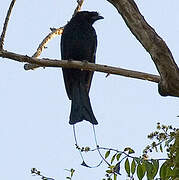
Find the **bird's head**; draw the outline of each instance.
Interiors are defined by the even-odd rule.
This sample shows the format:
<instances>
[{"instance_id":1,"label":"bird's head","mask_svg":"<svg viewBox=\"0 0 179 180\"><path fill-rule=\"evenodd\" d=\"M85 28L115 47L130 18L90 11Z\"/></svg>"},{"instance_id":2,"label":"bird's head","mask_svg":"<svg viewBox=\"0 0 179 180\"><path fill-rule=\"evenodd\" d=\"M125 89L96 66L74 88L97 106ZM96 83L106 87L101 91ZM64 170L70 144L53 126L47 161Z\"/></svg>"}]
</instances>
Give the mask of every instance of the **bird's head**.
<instances>
[{"instance_id":1,"label":"bird's head","mask_svg":"<svg viewBox=\"0 0 179 180\"><path fill-rule=\"evenodd\" d=\"M82 22L84 22L82 21L87 22L92 25L95 21L102 19L104 19L104 17L99 15L99 13L94 11L90 12L91 11L80 11L71 19L75 19L75 21L77 20Z\"/></svg>"}]
</instances>

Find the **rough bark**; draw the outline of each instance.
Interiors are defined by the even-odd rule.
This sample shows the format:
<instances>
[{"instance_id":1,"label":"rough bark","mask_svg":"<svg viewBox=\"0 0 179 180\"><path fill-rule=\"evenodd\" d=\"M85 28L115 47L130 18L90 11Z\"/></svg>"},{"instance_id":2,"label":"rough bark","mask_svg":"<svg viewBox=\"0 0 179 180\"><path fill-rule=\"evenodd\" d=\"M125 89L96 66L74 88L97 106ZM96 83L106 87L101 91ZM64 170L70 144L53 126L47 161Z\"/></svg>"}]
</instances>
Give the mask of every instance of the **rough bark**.
<instances>
[{"instance_id":1,"label":"rough bark","mask_svg":"<svg viewBox=\"0 0 179 180\"><path fill-rule=\"evenodd\" d=\"M124 20L126 24L132 33L138 40L143 46L145 49L150 55L161 77L158 86L158 90L161 96L174 96L179 97L179 69L176 63L175 62L171 52L164 41L155 31L146 21L140 12L136 4L133 0L107 0L114 5Z\"/></svg>"}]
</instances>

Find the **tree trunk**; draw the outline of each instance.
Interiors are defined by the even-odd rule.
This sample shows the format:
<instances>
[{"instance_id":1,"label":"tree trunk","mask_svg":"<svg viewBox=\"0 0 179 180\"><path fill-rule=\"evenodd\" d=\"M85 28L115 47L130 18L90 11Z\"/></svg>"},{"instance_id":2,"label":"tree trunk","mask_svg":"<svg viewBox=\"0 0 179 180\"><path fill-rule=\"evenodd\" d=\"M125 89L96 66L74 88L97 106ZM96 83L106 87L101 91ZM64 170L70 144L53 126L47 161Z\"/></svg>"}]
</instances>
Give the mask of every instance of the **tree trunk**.
<instances>
[{"instance_id":1,"label":"tree trunk","mask_svg":"<svg viewBox=\"0 0 179 180\"><path fill-rule=\"evenodd\" d=\"M124 20L126 24L132 33L138 40L143 46L145 49L150 55L160 75L160 81L158 84L158 90L161 96L174 96L179 97L179 70L177 65L175 62L171 52L164 41L146 21L140 12L136 4L133 0L108 0L110 3L114 5Z\"/></svg>"}]
</instances>

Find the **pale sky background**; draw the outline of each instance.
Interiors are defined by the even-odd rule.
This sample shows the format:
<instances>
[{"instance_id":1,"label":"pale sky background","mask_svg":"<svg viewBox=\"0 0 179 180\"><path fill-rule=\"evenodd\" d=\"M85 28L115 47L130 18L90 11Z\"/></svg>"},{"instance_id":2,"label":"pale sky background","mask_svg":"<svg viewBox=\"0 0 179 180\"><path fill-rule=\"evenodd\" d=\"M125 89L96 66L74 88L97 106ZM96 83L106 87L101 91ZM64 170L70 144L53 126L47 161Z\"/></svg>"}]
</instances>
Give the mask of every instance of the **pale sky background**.
<instances>
[{"instance_id":1,"label":"pale sky background","mask_svg":"<svg viewBox=\"0 0 179 180\"><path fill-rule=\"evenodd\" d=\"M83 179L90 180L102 179L105 174L106 164L98 168L94 169L85 168L80 165L81 159L79 154L74 145L72 126L68 124L70 109L70 103L66 94L62 77L61 69L55 68L38 69L34 71L24 71L23 64L10 60L0 58L0 141L0 180L7 180L17 179L22 180L32 180L41 179L38 177L34 177L29 173L32 167L38 168L43 174L59 180L65 179L68 174L64 169L74 168L76 170L73 180ZM136 156L141 155L143 149L150 141L146 138L149 133L155 130L157 121L167 125L179 126L179 118L175 117L179 114L179 99L174 97L161 97L158 93L157 84L145 81L126 78L121 76L111 75L105 79L106 74L95 72L90 93L92 107L99 124L96 128L97 137L100 146L107 147L116 148L120 150L127 146L131 146L136 152ZM39 0L17 0L10 21L5 41L5 49L18 53L31 56L35 51L41 41L50 31L49 27L59 27L63 25L70 19L76 5L76 0L53 0L49 1ZM82 10L94 10L99 12L106 19L96 22L94 26L98 36L97 63L102 64L106 64L156 74L158 73L149 55L130 32L123 20L114 7L106 1L102 0L94 1L90 0L86 0ZM177 64L179 64L179 21L178 0L155 0L145 1L137 0L136 2L145 18L148 22L165 41L172 52ZM84 121L76 126L79 143L83 146L95 146L92 127L88 122ZM55 58L60 60L60 55L59 46L60 36L52 40L42 54L41 57ZM2 31L2 26L11 0L1 0L0 21L0 31ZM85 156L86 162L90 165L95 165L99 163L101 157L96 153L90 153ZM126 179L126 174L122 171L122 175L117 179Z\"/></svg>"}]
</instances>

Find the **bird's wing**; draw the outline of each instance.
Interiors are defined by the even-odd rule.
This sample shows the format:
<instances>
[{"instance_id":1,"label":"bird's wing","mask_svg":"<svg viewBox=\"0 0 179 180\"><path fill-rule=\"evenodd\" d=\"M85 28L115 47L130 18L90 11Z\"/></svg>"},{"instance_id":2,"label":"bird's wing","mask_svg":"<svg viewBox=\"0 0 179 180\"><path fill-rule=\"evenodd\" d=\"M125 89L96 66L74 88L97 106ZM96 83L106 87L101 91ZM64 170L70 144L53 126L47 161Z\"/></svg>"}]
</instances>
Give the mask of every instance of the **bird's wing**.
<instances>
[{"instance_id":1,"label":"bird's wing","mask_svg":"<svg viewBox=\"0 0 179 180\"><path fill-rule=\"evenodd\" d=\"M79 27L77 31L74 27L67 26L61 37L61 55L62 59L68 60L72 59L81 61L86 60L90 62L95 63L95 58L97 43L97 39L96 34L94 28L91 27L85 31L79 32ZM71 99L71 95L72 91L71 90L73 85L75 81L80 79L80 81L85 83L86 88L88 93L90 88L93 74L93 72L88 71L84 71L72 69L66 69L62 68L64 77L65 86L69 99Z\"/></svg>"},{"instance_id":2,"label":"bird's wing","mask_svg":"<svg viewBox=\"0 0 179 180\"><path fill-rule=\"evenodd\" d=\"M93 45L91 49L91 53L92 57L91 55L91 61L89 62L94 63L95 63L96 55L97 41L96 34L93 35L95 36L93 42L94 40ZM86 82L87 88L88 94L90 89L92 79L94 72L89 72L89 70L86 76Z\"/></svg>"}]
</instances>

